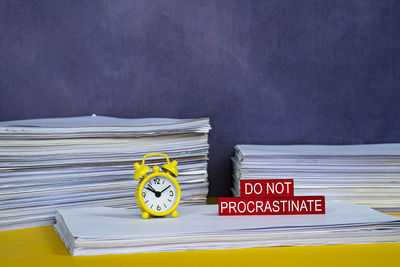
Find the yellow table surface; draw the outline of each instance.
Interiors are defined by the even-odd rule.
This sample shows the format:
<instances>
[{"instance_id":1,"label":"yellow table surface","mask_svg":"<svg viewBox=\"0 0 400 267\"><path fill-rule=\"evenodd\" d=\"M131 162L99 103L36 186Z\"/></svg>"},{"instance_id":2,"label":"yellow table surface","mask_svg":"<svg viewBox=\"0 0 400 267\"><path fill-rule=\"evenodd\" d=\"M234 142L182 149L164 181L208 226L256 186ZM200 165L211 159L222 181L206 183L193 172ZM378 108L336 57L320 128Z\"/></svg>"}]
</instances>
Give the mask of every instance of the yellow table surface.
<instances>
[{"instance_id":1,"label":"yellow table surface","mask_svg":"<svg viewBox=\"0 0 400 267\"><path fill-rule=\"evenodd\" d=\"M359 245L340 245L318 246L257 248L204 251L193 251L131 254L119 255L91 256L71 256L52 226L42 227L18 230L0 232L0 267L7 266L97 266L200 266L204 267L213 266L247 266L252 263L255 267L261 265L276 266L285 266L289 265L298 266L388 266L392 264L397 267L400 254L400 243L363 244Z\"/></svg>"}]
</instances>

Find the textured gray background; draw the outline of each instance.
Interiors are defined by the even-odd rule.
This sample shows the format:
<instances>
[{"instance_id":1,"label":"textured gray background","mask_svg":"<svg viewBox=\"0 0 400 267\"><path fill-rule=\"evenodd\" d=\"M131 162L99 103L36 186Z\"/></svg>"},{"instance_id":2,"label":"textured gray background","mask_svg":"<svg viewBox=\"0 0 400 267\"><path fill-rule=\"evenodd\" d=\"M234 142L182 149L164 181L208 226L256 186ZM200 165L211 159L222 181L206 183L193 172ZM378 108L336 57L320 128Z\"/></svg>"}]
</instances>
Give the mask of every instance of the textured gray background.
<instances>
[{"instance_id":1,"label":"textured gray background","mask_svg":"<svg viewBox=\"0 0 400 267\"><path fill-rule=\"evenodd\" d=\"M211 196L229 195L231 180L231 157L235 143L283 144L314 143L335 144L386 142L400 142L400 46L400 1L207 1L8 1L0 0L0 120L97 114L124 117L171 117L180 118L210 116L213 128L210 137L211 151L209 168Z\"/></svg>"}]
</instances>

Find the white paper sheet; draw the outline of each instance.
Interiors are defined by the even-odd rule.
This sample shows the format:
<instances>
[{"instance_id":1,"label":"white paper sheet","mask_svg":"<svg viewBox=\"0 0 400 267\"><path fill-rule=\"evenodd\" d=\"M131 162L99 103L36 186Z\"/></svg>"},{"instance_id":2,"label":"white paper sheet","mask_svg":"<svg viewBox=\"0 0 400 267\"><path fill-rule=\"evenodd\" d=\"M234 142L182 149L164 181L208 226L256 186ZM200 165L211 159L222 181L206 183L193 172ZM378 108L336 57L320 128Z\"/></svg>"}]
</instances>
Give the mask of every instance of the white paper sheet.
<instances>
[{"instance_id":1,"label":"white paper sheet","mask_svg":"<svg viewBox=\"0 0 400 267\"><path fill-rule=\"evenodd\" d=\"M390 155L399 156L400 144L394 143L387 143L385 144L363 145L365 144L359 145L270 145L266 146L262 145L237 145L237 149L244 155L251 155L264 156L273 155L275 156L280 154L285 155L297 155L302 156L306 155L327 156L344 156L349 155L353 156L384 155Z\"/></svg>"}]
</instances>

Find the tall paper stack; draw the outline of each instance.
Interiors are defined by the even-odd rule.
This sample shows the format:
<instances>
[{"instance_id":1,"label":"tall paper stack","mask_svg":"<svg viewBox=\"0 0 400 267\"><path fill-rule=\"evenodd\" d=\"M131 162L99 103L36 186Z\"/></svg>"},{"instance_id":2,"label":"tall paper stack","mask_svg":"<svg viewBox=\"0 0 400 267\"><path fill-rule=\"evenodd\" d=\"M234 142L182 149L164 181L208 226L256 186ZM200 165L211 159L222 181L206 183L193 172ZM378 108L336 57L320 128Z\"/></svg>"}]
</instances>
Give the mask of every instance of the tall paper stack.
<instances>
[{"instance_id":1,"label":"tall paper stack","mask_svg":"<svg viewBox=\"0 0 400 267\"><path fill-rule=\"evenodd\" d=\"M235 155L233 159L234 173L234 186L232 190L235 196L240 196L240 179L274 179L291 178L295 179L295 195L324 195L328 199L344 200L368 206L386 212L400 212L400 144L369 144L367 145L237 145Z\"/></svg>"},{"instance_id":2,"label":"tall paper stack","mask_svg":"<svg viewBox=\"0 0 400 267\"><path fill-rule=\"evenodd\" d=\"M25 120L18 121L0 122L0 230L5 230L54 224L54 216L58 208L92 206L135 207L134 190L137 183L133 178L134 169L132 164L136 161L141 161L143 156L148 153L166 153L172 160L177 160L179 173L178 180L181 186L182 194L181 204L201 204L205 202L208 191L207 167L209 119L160 119L156 118L144 119L123 119L97 116L64 118ZM165 159L161 157L151 157L145 162L150 165L163 164Z\"/></svg>"}]
</instances>

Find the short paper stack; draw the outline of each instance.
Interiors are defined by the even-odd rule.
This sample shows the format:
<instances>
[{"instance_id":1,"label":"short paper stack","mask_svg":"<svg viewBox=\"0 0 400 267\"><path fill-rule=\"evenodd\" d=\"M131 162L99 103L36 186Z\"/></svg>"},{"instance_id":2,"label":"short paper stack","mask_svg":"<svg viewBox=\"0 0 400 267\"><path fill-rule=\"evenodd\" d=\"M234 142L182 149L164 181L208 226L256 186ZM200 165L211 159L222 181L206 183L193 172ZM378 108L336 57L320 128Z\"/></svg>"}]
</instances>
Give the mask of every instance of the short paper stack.
<instances>
[{"instance_id":1,"label":"short paper stack","mask_svg":"<svg viewBox=\"0 0 400 267\"><path fill-rule=\"evenodd\" d=\"M235 145L235 154L233 158L234 178L232 191L234 196L240 196L240 181L248 179L269 179L292 178L296 181L295 188L297 196L306 195L323 194L327 200L342 200L364 205L386 212L400 213L400 143L395 143L387 144L340 145Z\"/></svg>"},{"instance_id":2,"label":"short paper stack","mask_svg":"<svg viewBox=\"0 0 400 267\"><path fill-rule=\"evenodd\" d=\"M169 251L216 249L281 246L317 245L380 242L400 242L400 225L397 217L383 214L364 206L338 201L326 201L326 214L304 215L248 216L218 216L218 205L202 205L190 207L178 207L179 217L152 218L145 220L141 218L141 213L137 210L131 209L99 207L77 208L59 211L56 217L57 222L54 227L72 255L89 255Z\"/></svg>"}]
</instances>

